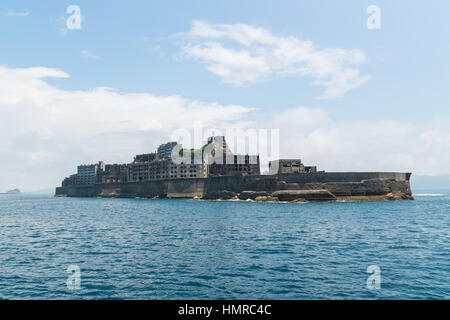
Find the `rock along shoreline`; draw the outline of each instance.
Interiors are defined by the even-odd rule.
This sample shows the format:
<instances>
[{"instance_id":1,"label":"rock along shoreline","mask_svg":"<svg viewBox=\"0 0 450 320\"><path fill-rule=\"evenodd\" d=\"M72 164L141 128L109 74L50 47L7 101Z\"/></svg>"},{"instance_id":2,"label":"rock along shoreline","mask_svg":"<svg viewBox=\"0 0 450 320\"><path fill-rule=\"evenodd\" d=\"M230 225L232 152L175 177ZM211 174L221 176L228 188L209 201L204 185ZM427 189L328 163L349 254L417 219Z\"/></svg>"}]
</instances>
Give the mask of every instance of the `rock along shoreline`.
<instances>
[{"instance_id":1,"label":"rock along shoreline","mask_svg":"<svg viewBox=\"0 0 450 320\"><path fill-rule=\"evenodd\" d=\"M365 172L327 173L286 174L259 176L228 176L209 178L181 179L172 179L126 183L102 184L72 186L56 188L55 196L62 197L89 197L112 198L137 198L215 200L249 200L257 202L290 202L294 203L311 202L348 201L409 200L413 200L409 181L411 173L381 172Z\"/></svg>"}]
</instances>

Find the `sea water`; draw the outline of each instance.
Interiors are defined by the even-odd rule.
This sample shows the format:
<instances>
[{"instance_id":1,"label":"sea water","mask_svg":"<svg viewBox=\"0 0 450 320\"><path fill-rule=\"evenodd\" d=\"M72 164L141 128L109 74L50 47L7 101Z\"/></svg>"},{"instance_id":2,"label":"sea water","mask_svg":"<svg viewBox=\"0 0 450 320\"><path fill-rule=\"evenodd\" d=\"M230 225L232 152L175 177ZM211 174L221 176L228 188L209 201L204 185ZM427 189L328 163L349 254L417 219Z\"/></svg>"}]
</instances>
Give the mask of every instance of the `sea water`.
<instances>
[{"instance_id":1,"label":"sea water","mask_svg":"<svg viewBox=\"0 0 450 320\"><path fill-rule=\"evenodd\" d=\"M0 195L0 299L450 299L450 191L425 191L418 193L415 201L348 202L295 204L220 201L111 199L55 198L50 195Z\"/></svg>"}]
</instances>

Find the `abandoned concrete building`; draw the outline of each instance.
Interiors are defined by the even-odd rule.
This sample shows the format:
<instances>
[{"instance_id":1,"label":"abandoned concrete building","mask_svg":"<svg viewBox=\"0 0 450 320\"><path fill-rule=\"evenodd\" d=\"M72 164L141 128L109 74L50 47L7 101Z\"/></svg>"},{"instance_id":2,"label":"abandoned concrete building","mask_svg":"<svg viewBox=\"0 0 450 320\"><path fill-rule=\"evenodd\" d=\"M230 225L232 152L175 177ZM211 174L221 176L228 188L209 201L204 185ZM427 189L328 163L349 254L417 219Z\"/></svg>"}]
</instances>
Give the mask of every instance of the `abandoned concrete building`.
<instances>
[{"instance_id":1,"label":"abandoned concrete building","mask_svg":"<svg viewBox=\"0 0 450 320\"><path fill-rule=\"evenodd\" d=\"M317 166L306 166L302 163L300 159L282 159L269 162L269 175L279 174L302 173L313 173L317 172Z\"/></svg>"},{"instance_id":2,"label":"abandoned concrete building","mask_svg":"<svg viewBox=\"0 0 450 320\"><path fill-rule=\"evenodd\" d=\"M63 186L74 185L83 185L99 183L111 183L134 182L165 179L174 179L205 178L211 176L242 175L260 175L260 166L259 155L233 155L223 136L209 137L206 145L199 149L183 149L181 145L175 142L170 142L159 146L157 152L144 154L136 155L133 162L128 164L117 164L105 165L102 161L97 164L79 166L76 174L64 179Z\"/></svg>"}]
</instances>

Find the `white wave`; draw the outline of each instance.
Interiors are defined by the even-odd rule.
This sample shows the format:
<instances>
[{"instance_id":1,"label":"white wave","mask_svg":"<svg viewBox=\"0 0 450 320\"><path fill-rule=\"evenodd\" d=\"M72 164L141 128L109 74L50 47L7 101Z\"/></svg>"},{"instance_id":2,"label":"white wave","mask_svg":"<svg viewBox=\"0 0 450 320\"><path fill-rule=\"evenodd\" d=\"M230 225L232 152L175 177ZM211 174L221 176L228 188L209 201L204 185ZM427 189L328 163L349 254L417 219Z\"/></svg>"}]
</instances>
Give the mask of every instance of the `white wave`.
<instances>
[{"instance_id":1,"label":"white wave","mask_svg":"<svg viewBox=\"0 0 450 320\"><path fill-rule=\"evenodd\" d=\"M413 194L413 196L419 196L428 197L426 196L431 197L435 197L446 196L443 194Z\"/></svg>"}]
</instances>

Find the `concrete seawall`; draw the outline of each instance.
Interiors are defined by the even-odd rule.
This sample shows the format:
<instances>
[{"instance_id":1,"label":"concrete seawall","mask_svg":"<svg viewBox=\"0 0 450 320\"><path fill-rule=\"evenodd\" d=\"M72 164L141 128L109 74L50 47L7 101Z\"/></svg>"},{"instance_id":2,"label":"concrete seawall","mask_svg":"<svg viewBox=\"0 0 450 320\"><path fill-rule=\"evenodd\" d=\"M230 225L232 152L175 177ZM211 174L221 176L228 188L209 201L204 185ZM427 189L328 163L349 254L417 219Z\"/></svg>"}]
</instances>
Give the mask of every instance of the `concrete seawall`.
<instances>
[{"instance_id":1,"label":"concrete seawall","mask_svg":"<svg viewBox=\"0 0 450 320\"><path fill-rule=\"evenodd\" d=\"M56 196L78 197L137 198L195 198L216 199L237 198L246 191L250 191L249 196L253 191L255 198L267 196L269 200L274 200L273 193L282 190L309 190L313 191L324 190L332 194L336 199L349 200L369 200L388 199L393 200L412 199L409 181L411 173L381 172L323 172L321 173L307 173L253 176L229 176L205 178L183 179L173 179L126 183L85 185L81 186L70 186L56 188ZM308 192L296 193L297 195L303 194L304 200L308 200ZM315 196L311 199L316 199L318 193L314 192Z\"/></svg>"}]
</instances>

